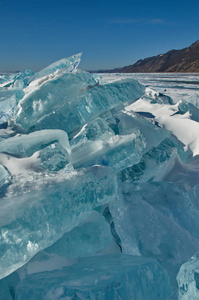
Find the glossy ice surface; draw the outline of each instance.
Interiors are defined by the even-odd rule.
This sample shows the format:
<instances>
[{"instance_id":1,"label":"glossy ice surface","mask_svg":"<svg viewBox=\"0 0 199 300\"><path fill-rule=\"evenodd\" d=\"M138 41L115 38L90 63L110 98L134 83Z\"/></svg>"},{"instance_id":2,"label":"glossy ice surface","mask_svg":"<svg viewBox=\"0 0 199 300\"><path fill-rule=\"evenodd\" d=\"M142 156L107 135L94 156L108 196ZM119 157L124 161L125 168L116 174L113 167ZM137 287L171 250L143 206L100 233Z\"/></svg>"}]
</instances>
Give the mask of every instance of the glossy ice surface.
<instances>
[{"instance_id":1,"label":"glossy ice surface","mask_svg":"<svg viewBox=\"0 0 199 300\"><path fill-rule=\"evenodd\" d=\"M198 255L194 256L199 247L199 109L199 74L92 74L78 69L81 57L81 53L54 63L37 73L29 70L16 74L0 75L0 279L0 300L54 299L139 300L198 299Z\"/></svg>"}]
</instances>

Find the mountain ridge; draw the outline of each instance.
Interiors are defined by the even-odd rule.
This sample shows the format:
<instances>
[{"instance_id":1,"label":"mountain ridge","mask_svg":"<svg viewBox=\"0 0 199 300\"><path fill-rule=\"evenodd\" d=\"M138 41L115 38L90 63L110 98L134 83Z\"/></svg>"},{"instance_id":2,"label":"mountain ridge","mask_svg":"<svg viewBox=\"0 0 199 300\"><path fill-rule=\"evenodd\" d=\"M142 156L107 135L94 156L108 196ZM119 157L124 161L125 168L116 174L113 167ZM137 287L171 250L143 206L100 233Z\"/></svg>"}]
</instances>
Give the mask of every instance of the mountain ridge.
<instances>
[{"instance_id":1,"label":"mountain ridge","mask_svg":"<svg viewBox=\"0 0 199 300\"><path fill-rule=\"evenodd\" d=\"M167 73L171 72L176 73L199 73L199 40L198 40L192 44L188 47L178 50L173 49L163 54L160 54L156 56L148 57L147 58L138 60L135 64L126 66L125 67L117 68L110 70L101 70L101 72L118 73Z\"/></svg>"}]
</instances>

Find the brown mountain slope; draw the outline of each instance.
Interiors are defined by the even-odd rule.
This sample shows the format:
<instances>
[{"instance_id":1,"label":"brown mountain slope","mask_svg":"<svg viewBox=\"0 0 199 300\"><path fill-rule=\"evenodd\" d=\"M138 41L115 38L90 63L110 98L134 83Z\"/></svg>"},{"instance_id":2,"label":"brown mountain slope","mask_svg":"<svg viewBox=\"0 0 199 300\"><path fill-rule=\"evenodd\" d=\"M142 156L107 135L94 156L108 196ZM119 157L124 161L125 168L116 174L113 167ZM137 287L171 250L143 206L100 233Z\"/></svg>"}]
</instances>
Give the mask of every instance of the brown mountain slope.
<instances>
[{"instance_id":1,"label":"brown mountain slope","mask_svg":"<svg viewBox=\"0 0 199 300\"><path fill-rule=\"evenodd\" d=\"M109 72L130 73L145 73L168 72L182 72L199 73L199 41L197 41L189 47L179 50L171 50L164 54L160 54L160 55L147 58L139 60L135 64L112 70L107 71Z\"/></svg>"}]
</instances>

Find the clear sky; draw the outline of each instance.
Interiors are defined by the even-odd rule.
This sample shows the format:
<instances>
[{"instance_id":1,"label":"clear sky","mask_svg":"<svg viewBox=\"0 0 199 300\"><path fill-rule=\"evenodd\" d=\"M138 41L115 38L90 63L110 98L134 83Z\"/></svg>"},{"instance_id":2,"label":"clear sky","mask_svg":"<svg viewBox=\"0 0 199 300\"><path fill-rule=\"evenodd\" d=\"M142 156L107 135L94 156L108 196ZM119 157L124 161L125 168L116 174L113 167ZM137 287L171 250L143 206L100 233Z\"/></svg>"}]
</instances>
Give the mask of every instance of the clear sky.
<instances>
[{"instance_id":1,"label":"clear sky","mask_svg":"<svg viewBox=\"0 0 199 300\"><path fill-rule=\"evenodd\" d=\"M0 72L13 70L23 70L29 67L36 71L55 61L79 52L83 52L82 62L80 68L89 70L113 68L133 64L139 59L166 52L171 49L180 49L188 46L199 39L199 0L102 0L95 1L91 0L0 0Z\"/></svg>"}]
</instances>

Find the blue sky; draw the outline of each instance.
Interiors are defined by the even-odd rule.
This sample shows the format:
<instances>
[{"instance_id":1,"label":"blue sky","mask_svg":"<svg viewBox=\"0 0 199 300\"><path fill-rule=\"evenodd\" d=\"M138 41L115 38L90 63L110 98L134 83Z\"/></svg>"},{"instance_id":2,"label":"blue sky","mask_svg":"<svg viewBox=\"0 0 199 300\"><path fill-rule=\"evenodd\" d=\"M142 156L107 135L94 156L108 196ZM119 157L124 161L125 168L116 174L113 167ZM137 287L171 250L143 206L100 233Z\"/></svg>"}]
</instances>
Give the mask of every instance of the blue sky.
<instances>
[{"instance_id":1,"label":"blue sky","mask_svg":"<svg viewBox=\"0 0 199 300\"><path fill-rule=\"evenodd\" d=\"M83 52L81 68L90 70L111 68L133 64L139 59L163 53L171 49L180 49L188 46L199 38L199 0L166 0L101 0L95 1L85 0L0 0L0 72L14 70L23 70L29 67L34 70L38 70L57 60L79 52Z\"/></svg>"}]
</instances>

